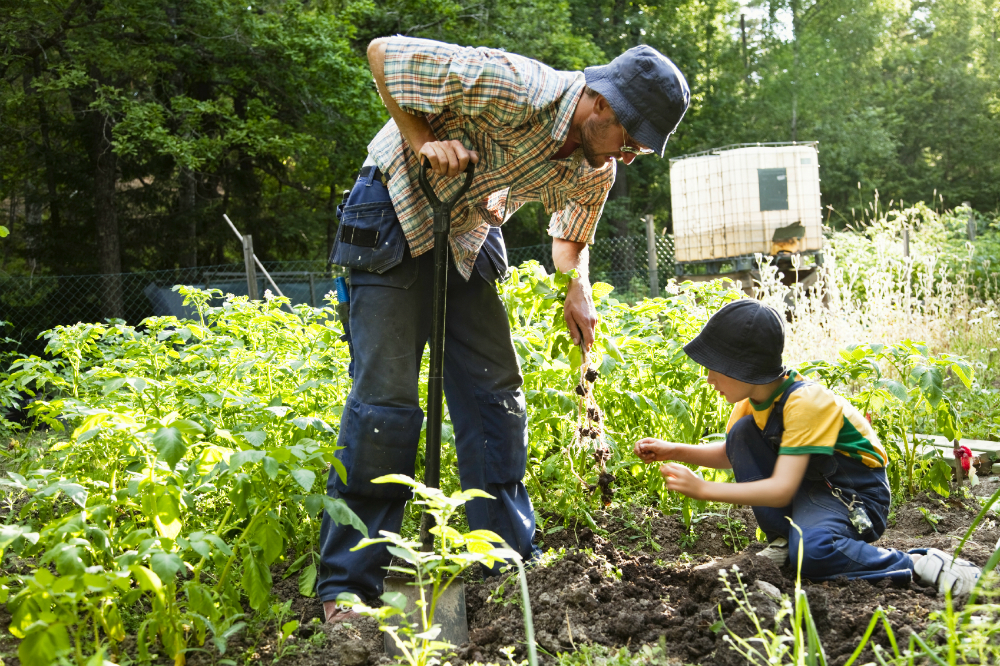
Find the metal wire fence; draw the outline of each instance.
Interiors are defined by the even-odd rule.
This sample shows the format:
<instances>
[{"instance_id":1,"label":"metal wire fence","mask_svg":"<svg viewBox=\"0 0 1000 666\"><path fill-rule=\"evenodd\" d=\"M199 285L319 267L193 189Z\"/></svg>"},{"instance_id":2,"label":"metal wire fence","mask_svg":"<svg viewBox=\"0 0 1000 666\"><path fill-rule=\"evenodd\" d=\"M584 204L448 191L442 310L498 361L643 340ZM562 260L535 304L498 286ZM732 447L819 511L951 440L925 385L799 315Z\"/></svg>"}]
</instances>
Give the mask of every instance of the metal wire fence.
<instances>
[{"instance_id":1,"label":"metal wire fence","mask_svg":"<svg viewBox=\"0 0 1000 666\"><path fill-rule=\"evenodd\" d=\"M648 245L646 235L598 239L590 248L590 268L589 273L591 282L604 282L615 286L615 296L621 300L634 301L650 294ZM657 261L657 283L661 291L675 273L673 236L659 234L655 237ZM508 248L508 263L513 266L528 260L538 261L550 272L554 270L551 255L551 243L517 248Z\"/></svg>"},{"instance_id":2,"label":"metal wire fence","mask_svg":"<svg viewBox=\"0 0 1000 666\"><path fill-rule=\"evenodd\" d=\"M103 322L110 318L122 319L133 326L150 316L198 317L194 309L183 306L183 297L172 288L179 284L218 289L224 294L248 295L247 278L243 263L168 270L136 272L116 275L13 276L0 273L0 320L6 323L0 334L9 340L0 347L25 353L40 354L46 342L38 339L40 334L59 325L70 325L79 322ZM591 276L593 281L609 282L615 286L619 297L633 299L647 295L649 290L646 237L637 236L599 240L591 248ZM283 294L295 304L324 305L326 295L334 289L333 277L342 270L321 261L263 262ZM552 271L551 244L508 249L509 264L516 265L533 258ZM673 246L671 237L659 236L657 240L658 272L661 288L673 274ZM258 295L272 287L258 271Z\"/></svg>"}]
</instances>

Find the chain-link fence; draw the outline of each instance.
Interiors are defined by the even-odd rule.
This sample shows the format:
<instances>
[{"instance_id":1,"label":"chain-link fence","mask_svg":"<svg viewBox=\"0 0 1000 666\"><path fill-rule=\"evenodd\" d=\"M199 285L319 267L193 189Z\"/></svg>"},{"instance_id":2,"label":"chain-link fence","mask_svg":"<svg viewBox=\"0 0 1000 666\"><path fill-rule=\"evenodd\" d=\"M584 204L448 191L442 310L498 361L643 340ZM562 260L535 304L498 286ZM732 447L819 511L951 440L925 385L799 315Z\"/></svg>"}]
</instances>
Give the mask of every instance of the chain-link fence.
<instances>
[{"instance_id":1,"label":"chain-link fence","mask_svg":"<svg viewBox=\"0 0 1000 666\"><path fill-rule=\"evenodd\" d=\"M36 339L39 334L56 326L119 318L136 325L146 317L172 315L182 318L196 317L195 311L182 305L183 297L172 289L174 285L181 284L221 290L223 294L248 295L248 283L243 263L213 266L109 275L43 276L13 276L0 274L0 319L8 324L0 333L15 342L2 345L8 349L15 346L20 352L40 354L45 342ZM614 284L618 298L636 299L649 294L649 276L647 242L645 236L600 239L590 248L591 279ZM296 261L292 262L264 262L265 267L283 294L295 304L323 305L326 294L334 289L332 271L324 261ZM509 264L516 265L533 258L552 271L551 244L508 249ZM661 288L673 274L673 246L671 236L657 236L656 241L659 283ZM258 270L258 295L273 287Z\"/></svg>"},{"instance_id":2,"label":"chain-link fence","mask_svg":"<svg viewBox=\"0 0 1000 666\"><path fill-rule=\"evenodd\" d=\"M648 243L646 235L598 239L590 248L590 268L589 273L591 282L604 282L614 286L616 298L632 301L647 296L650 288ZM656 239L657 271L657 281L661 292L669 279L674 276L674 248L672 236L658 235ZM508 248L508 264L517 266L528 260L539 261L549 272L554 271L551 254L551 243L517 248Z\"/></svg>"},{"instance_id":3,"label":"chain-link fence","mask_svg":"<svg viewBox=\"0 0 1000 666\"><path fill-rule=\"evenodd\" d=\"M183 297L172 289L174 285L181 284L221 290L223 294L248 295L248 282L243 263L157 271L138 272L115 275L19 276L0 275L0 319L8 324L1 333L16 343L6 343L5 347L15 346L23 353L40 353L45 343L36 339L40 333L57 325L104 321L109 318L121 318L131 324L137 324L147 317L172 315L182 318L197 317L194 309L183 306ZM334 289L332 273L324 261L294 261L290 262L264 262L265 267L283 294L295 304L323 305L325 295ZM257 271L258 294L263 295L268 288L274 291L264 275Z\"/></svg>"}]
</instances>

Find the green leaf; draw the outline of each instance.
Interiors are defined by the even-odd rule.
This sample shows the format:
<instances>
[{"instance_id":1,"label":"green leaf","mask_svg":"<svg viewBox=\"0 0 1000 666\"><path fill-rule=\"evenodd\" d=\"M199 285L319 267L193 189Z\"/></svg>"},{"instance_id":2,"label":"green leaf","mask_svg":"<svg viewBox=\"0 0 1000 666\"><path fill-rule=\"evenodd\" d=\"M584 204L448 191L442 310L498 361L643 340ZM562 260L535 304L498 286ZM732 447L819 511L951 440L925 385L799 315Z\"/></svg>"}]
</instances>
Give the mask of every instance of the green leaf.
<instances>
[{"instance_id":1,"label":"green leaf","mask_svg":"<svg viewBox=\"0 0 1000 666\"><path fill-rule=\"evenodd\" d=\"M280 466L277 460L270 456L265 456L262 460L262 467L266 475L272 480L276 478L280 470Z\"/></svg>"},{"instance_id":2,"label":"green leaf","mask_svg":"<svg viewBox=\"0 0 1000 666\"><path fill-rule=\"evenodd\" d=\"M267 435L265 431L254 430L256 431L251 431L239 433L239 436L243 437L246 441L256 448L262 447L266 441Z\"/></svg>"},{"instance_id":3,"label":"green leaf","mask_svg":"<svg viewBox=\"0 0 1000 666\"><path fill-rule=\"evenodd\" d=\"M407 597L403 593L390 591L382 594L380 598L386 604L402 611L406 611L407 601Z\"/></svg>"},{"instance_id":4,"label":"green leaf","mask_svg":"<svg viewBox=\"0 0 1000 666\"><path fill-rule=\"evenodd\" d=\"M171 422L171 427L178 429L181 432L186 435L191 435L204 434L206 431L202 425L195 421L184 419L179 419Z\"/></svg>"},{"instance_id":5,"label":"green leaf","mask_svg":"<svg viewBox=\"0 0 1000 666\"><path fill-rule=\"evenodd\" d=\"M23 528L19 525L0 525L0 554L8 546L21 537Z\"/></svg>"},{"instance_id":6,"label":"green leaf","mask_svg":"<svg viewBox=\"0 0 1000 666\"><path fill-rule=\"evenodd\" d=\"M251 608L258 611L268 603L272 583L272 579L268 567L253 549L248 549L247 556L243 559L244 571L241 581L241 585L247 596Z\"/></svg>"},{"instance_id":7,"label":"green leaf","mask_svg":"<svg viewBox=\"0 0 1000 666\"><path fill-rule=\"evenodd\" d=\"M961 439L962 433L958 420L958 415L949 400L944 399L939 403L935 412L937 429L943 436L950 440L957 440Z\"/></svg>"},{"instance_id":8,"label":"green leaf","mask_svg":"<svg viewBox=\"0 0 1000 666\"><path fill-rule=\"evenodd\" d=\"M59 657L67 654L70 650L70 640L66 627L61 623L56 623L48 626L43 630L30 633L21 641L18 647L18 655L22 664L52 664L57 662Z\"/></svg>"},{"instance_id":9,"label":"green leaf","mask_svg":"<svg viewBox=\"0 0 1000 666\"><path fill-rule=\"evenodd\" d=\"M129 566L129 570L135 577L136 581L141 589L148 592L153 592L156 599L160 602L161 606L164 604L163 585L161 580L157 574L151 570L143 566L136 564Z\"/></svg>"},{"instance_id":10,"label":"green leaf","mask_svg":"<svg viewBox=\"0 0 1000 666\"><path fill-rule=\"evenodd\" d=\"M961 360L953 360L950 367L954 374L959 377L959 378L965 386L967 388L971 387L973 375L972 369L968 364Z\"/></svg>"},{"instance_id":11,"label":"green leaf","mask_svg":"<svg viewBox=\"0 0 1000 666\"><path fill-rule=\"evenodd\" d=\"M406 549L396 546L387 546L387 551L394 556L412 564L416 564L417 563L414 555Z\"/></svg>"},{"instance_id":12,"label":"green leaf","mask_svg":"<svg viewBox=\"0 0 1000 666\"><path fill-rule=\"evenodd\" d=\"M238 469L248 462L255 463L260 461L266 456L266 452L261 450L252 449L248 450L235 452L230 458L229 463L230 470L234 471Z\"/></svg>"},{"instance_id":13,"label":"green leaf","mask_svg":"<svg viewBox=\"0 0 1000 666\"><path fill-rule=\"evenodd\" d=\"M307 597L311 597L315 596L315 587L317 576L317 568L314 562L304 569L300 575L298 581L298 590L301 595Z\"/></svg>"},{"instance_id":14,"label":"green leaf","mask_svg":"<svg viewBox=\"0 0 1000 666\"><path fill-rule=\"evenodd\" d=\"M179 491L175 486L156 486L149 489L142 497L143 512L152 519L154 526L161 535L173 539L178 536L183 526L181 518L182 512Z\"/></svg>"},{"instance_id":15,"label":"green leaf","mask_svg":"<svg viewBox=\"0 0 1000 666\"><path fill-rule=\"evenodd\" d=\"M582 365L582 354L579 346L574 345L570 350L568 356L571 369L576 370Z\"/></svg>"},{"instance_id":16,"label":"green leaf","mask_svg":"<svg viewBox=\"0 0 1000 666\"><path fill-rule=\"evenodd\" d=\"M346 485L347 482L346 469L342 462L337 458L333 457L330 462L332 466L336 471L342 483Z\"/></svg>"},{"instance_id":17,"label":"green leaf","mask_svg":"<svg viewBox=\"0 0 1000 666\"><path fill-rule=\"evenodd\" d=\"M343 525L349 525L355 528L366 537L368 537L368 531L366 527L359 517L352 511L342 499L338 498L332 498L324 494L323 499L324 507L332 520L337 523Z\"/></svg>"},{"instance_id":18,"label":"green leaf","mask_svg":"<svg viewBox=\"0 0 1000 666\"><path fill-rule=\"evenodd\" d=\"M293 478L305 492L309 492L311 490L316 478L315 472L307 469L297 468L299 469L293 469L290 473Z\"/></svg>"},{"instance_id":19,"label":"green leaf","mask_svg":"<svg viewBox=\"0 0 1000 666\"><path fill-rule=\"evenodd\" d=\"M267 515L264 519L258 521L253 533L249 535L250 540L261 547L265 564L270 565L279 557L284 553L284 538L282 533L278 524L271 515Z\"/></svg>"},{"instance_id":20,"label":"green leaf","mask_svg":"<svg viewBox=\"0 0 1000 666\"><path fill-rule=\"evenodd\" d=\"M180 557L174 553L158 552L153 554L150 560L150 567L162 581L168 581L173 580L180 571L184 568L184 564Z\"/></svg>"},{"instance_id":21,"label":"green leaf","mask_svg":"<svg viewBox=\"0 0 1000 666\"><path fill-rule=\"evenodd\" d=\"M875 388L885 389L888 393L901 402L906 403L909 397L906 390L905 386L901 383L895 380L889 379L881 379L875 384Z\"/></svg>"},{"instance_id":22,"label":"green leaf","mask_svg":"<svg viewBox=\"0 0 1000 666\"><path fill-rule=\"evenodd\" d=\"M935 409L943 396L943 377L940 368L936 367L923 367L919 375L918 385L923 395L927 401Z\"/></svg>"},{"instance_id":23,"label":"green leaf","mask_svg":"<svg viewBox=\"0 0 1000 666\"><path fill-rule=\"evenodd\" d=\"M283 624L281 628L281 634L283 639L287 639L299 626L299 622L296 620L292 620Z\"/></svg>"},{"instance_id":24,"label":"green leaf","mask_svg":"<svg viewBox=\"0 0 1000 666\"><path fill-rule=\"evenodd\" d=\"M85 508L88 496L88 491L80 484L70 482L60 481L57 486L64 494L76 504L82 508Z\"/></svg>"},{"instance_id":25,"label":"green leaf","mask_svg":"<svg viewBox=\"0 0 1000 666\"><path fill-rule=\"evenodd\" d=\"M181 431L174 427L160 427L152 436L152 442L157 452L157 459L164 460L170 467L173 470L187 451L187 447Z\"/></svg>"},{"instance_id":26,"label":"green leaf","mask_svg":"<svg viewBox=\"0 0 1000 666\"><path fill-rule=\"evenodd\" d=\"M620 363L624 363L624 359L615 341L612 337L609 336L602 339L602 345L609 355L616 361Z\"/></svg>"},{"instance_id":27,"label":"green leaf","mask_svg":"<svg viewBox=\"0 0 1000 666\"><path fill-rule=\"evenodd\" d=\"M950 493L950 482L952 478L952 467L943 458L938 457L924 478L924 484L935 492L944 497L949 497Z\"/></svg>"},{"instance_id":28,"label":"green leaf","mask_svg":"<svg viewBox=\"0 0 1000 666\"><path fill-rule=\"evenodd\" d=\"M371 483L381 484L394 483L399 483L416 489L417 488L422 486L422 484L403 474L390 474L377 477L371 480Z\"/></svg>"},{"instance_id":29,"label":"green leaf","mask_svg":"<svg viewBox=\"0 0 1000 666\"><path fill-rule=\"evenodd\" d=\"M49 552L43 560L49 560L53 561L59 574L64 576L81 575L85 572L85 566L81 558L79 547L65 543L60 543Z\"/></svg>"}]
</instances>

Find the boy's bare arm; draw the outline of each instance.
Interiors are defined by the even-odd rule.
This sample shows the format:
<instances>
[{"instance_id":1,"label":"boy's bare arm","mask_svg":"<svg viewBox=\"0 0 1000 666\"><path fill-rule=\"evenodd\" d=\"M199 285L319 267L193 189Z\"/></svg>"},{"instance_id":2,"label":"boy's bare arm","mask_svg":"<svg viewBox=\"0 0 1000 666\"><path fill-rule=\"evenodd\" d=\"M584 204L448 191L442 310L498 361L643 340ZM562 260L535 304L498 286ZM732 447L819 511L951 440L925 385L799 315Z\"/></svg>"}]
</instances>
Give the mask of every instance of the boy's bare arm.
<instances>
[{"instance_id":1,"label":"boy's bare arm","mask_svg":"<svg viewBox=\"0 0 1000 666\"><path fill-rule=\"evenodd\" d=\"M652 438L645 438L636 443L634 447L635 454L646 463L671 460L706 467L718 469L730 469L731 465L726 454L725 442L695 446L663 441Z\"/></svg>"},{"instance_id":2,"label":"boy's bare arm","mask_svg":"<svg viewBox=\"0 0 1000 666\"><path fill-rule=\"evenodd\" d=\"M763 506L779 508L788 506L800 486L808 464L810 456L806 455L778 455L773 474L770 478L757 481L738 483L721 483L704 481L698 477L689 469L681 465L670 463L661 466L660 471L667 481L668 488L695 499L756 506Z\"/></svg>"}]
</instances>

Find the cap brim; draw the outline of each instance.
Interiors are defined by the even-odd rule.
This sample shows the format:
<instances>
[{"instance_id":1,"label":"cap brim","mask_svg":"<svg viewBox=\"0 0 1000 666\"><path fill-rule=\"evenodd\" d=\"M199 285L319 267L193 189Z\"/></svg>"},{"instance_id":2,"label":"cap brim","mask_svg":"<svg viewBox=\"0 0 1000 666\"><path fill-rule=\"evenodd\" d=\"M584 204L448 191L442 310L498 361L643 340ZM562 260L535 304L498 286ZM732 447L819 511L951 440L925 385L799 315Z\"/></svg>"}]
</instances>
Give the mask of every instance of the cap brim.
<instances>
[{"instance_id":1,"label":"cap brim","mask_svg":"<svg viewBox=\"0 0 1000 666\"><path fill-rule=\"evenodd\" d=\"M664 136L642 117L629 101L620 93L618 89L602 72L603 66L587 67L584 72L587 86L599 93L607 100L619 121L625 128L629 135L644 146L650 148L658 157L662 158L665 152L666 143L669 135Z\"/></svg>"},{"instance_id":2,"label":"cap brim","mask_svg":"<svg viewBox=\"0 0 1000 666\"><path fill-rule=\"evenodd\" d=\"M726 356L712 349L699 335L683 347L684 352L693 360L700 365L708 369L745 383L757 385L767 384L783 377L789 370L783 366L762 373L759 369L750 364Z\"/></svg>"}]
</instances>

